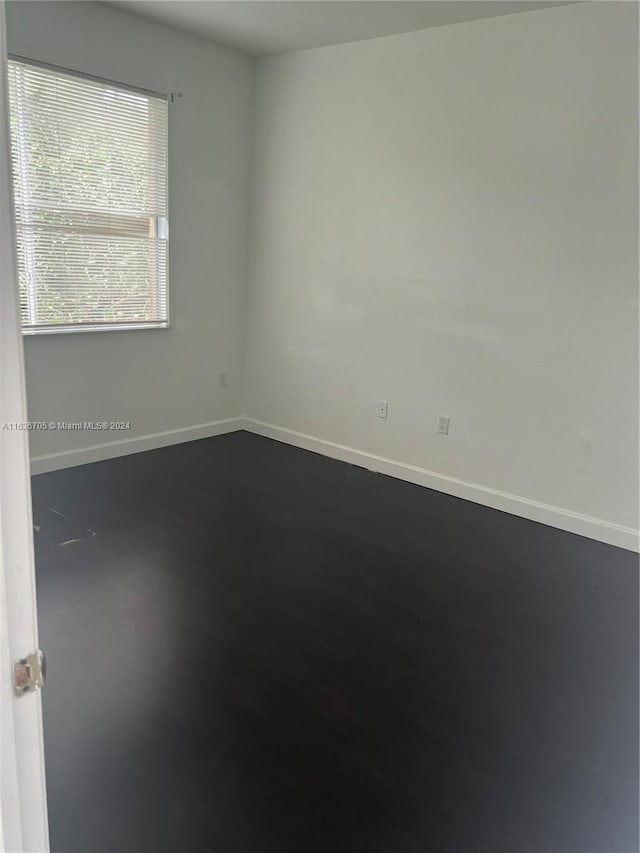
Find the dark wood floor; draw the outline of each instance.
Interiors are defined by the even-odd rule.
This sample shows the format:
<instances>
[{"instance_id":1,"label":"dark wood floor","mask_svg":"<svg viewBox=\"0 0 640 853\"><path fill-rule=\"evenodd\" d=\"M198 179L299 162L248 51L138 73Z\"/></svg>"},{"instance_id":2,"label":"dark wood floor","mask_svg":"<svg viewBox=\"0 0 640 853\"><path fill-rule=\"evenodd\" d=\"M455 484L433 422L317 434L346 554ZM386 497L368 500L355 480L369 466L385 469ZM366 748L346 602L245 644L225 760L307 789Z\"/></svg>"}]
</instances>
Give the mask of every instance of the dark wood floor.
<instances>
[{"instance_id":1,"label":"dark wood floor","mask_svg":"<svg viewBox=\"0 0 640 853\"><path fill-rule=\"evenodd\" d=\"M35 477L33 483L41 641L49 661L49 681L43 696L52 851L171 853L609 853L638 850L638 559L630 553L247 434L238 433Z\"/></svg>"}]
</instances>

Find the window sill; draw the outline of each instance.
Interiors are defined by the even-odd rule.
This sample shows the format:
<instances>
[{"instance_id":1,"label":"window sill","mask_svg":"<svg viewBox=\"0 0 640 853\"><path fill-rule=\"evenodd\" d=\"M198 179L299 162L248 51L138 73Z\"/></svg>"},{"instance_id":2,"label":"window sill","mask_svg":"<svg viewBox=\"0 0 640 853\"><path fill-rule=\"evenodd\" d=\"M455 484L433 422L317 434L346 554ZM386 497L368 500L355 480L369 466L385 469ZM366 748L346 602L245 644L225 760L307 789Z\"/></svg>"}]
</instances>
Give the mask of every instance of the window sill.
<instances>
[{"instance_id":1,"label":"window sill","mask_svg":"<svg viewBox=\"0 0 640 853\"><path fill-rule=\"evenodd\" d=\"M167 329L171 328L170 323L166 322L156 323L133 323L111 324L76 324L64 326L46 326L30 328L22 328L22 333L24 337L40 336L45 335L59 335L100 332L113 332L137 330L160 329Z\"/></svg>"}]
</instances>

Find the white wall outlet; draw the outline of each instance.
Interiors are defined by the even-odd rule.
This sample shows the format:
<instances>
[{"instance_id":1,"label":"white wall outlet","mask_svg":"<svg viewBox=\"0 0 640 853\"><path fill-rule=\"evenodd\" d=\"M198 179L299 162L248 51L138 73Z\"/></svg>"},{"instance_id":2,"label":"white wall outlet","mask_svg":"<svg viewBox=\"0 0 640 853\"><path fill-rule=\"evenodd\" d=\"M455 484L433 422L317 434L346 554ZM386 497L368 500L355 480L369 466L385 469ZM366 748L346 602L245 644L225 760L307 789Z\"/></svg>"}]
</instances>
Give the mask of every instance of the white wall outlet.
<instances>
[{"instance_id":1,"label":"white wall outlet","mask_svg":"<svg viewBox=\"0 0 640 853\"><path fill-rule=\"evenodd\" d=\"M438 418L438 425L437 430L438 434L448 435L449 429L450 417L445 415L440 415Z\"/></svg>"},{"instance_id":2,"label":"white wall outlet","mask_svg":"<svg viewBox=\"0 0 640 853\"><path fill-rule=\"evenodd\" d=\"M378 401L377 408L377 417L379 418L386 419L388 415L388 401Z\"/></svg>"},{"instance_id":3,"label":"white wall outlet","mask_svg":"<svg viewBox=\"0 0 640 853\"><path fill-rule=\"evenodd\" d=\"M218 379L218 383L219 387L224 388L226 388L228 383L227 380L227 373L225 372L220 372L219 375Z\"/></svg>"}]
</instances>

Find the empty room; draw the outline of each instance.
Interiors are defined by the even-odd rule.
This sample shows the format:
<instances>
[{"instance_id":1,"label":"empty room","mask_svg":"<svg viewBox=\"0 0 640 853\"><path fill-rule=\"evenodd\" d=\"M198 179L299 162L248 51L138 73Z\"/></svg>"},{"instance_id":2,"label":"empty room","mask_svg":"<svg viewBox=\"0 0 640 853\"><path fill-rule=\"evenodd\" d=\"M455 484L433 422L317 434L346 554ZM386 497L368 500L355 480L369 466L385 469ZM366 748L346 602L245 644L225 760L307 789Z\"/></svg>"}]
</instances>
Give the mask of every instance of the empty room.
<instances>
[{"instance_id":1,"label":"empty room","mask_svg":"<svg viewBox=\"0 0 640 853\"><path fill-rule=\"evenodd\" d=\"M0 1L1 108L0 113L0 649L2 656L0 735L0 852L31 853L636 853L638 849L639 340L638 327L638 3L621 1L515 2L508 0L288 0L75 2Z\"/></svg>"}]
</instances>

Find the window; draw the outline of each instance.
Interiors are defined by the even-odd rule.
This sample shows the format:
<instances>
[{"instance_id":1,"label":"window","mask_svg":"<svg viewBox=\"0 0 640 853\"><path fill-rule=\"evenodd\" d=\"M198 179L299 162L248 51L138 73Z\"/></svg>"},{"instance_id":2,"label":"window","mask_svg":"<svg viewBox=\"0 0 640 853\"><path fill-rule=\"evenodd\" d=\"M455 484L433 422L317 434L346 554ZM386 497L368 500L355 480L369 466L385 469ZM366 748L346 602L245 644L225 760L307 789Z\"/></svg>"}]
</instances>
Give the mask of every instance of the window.
<instances>
[{"instance_id":1,"label":"window","mask_svg":"<svg viewBox=\"0 0 640 853\"><path fill-rule=\"evenodd\" d=\"M9 61L9 86L20 307L23 332L30 333L157 327L168 326L167 266L168 262L167 187L167 98L17 59Z\"/></svg>"}]
</instances>

